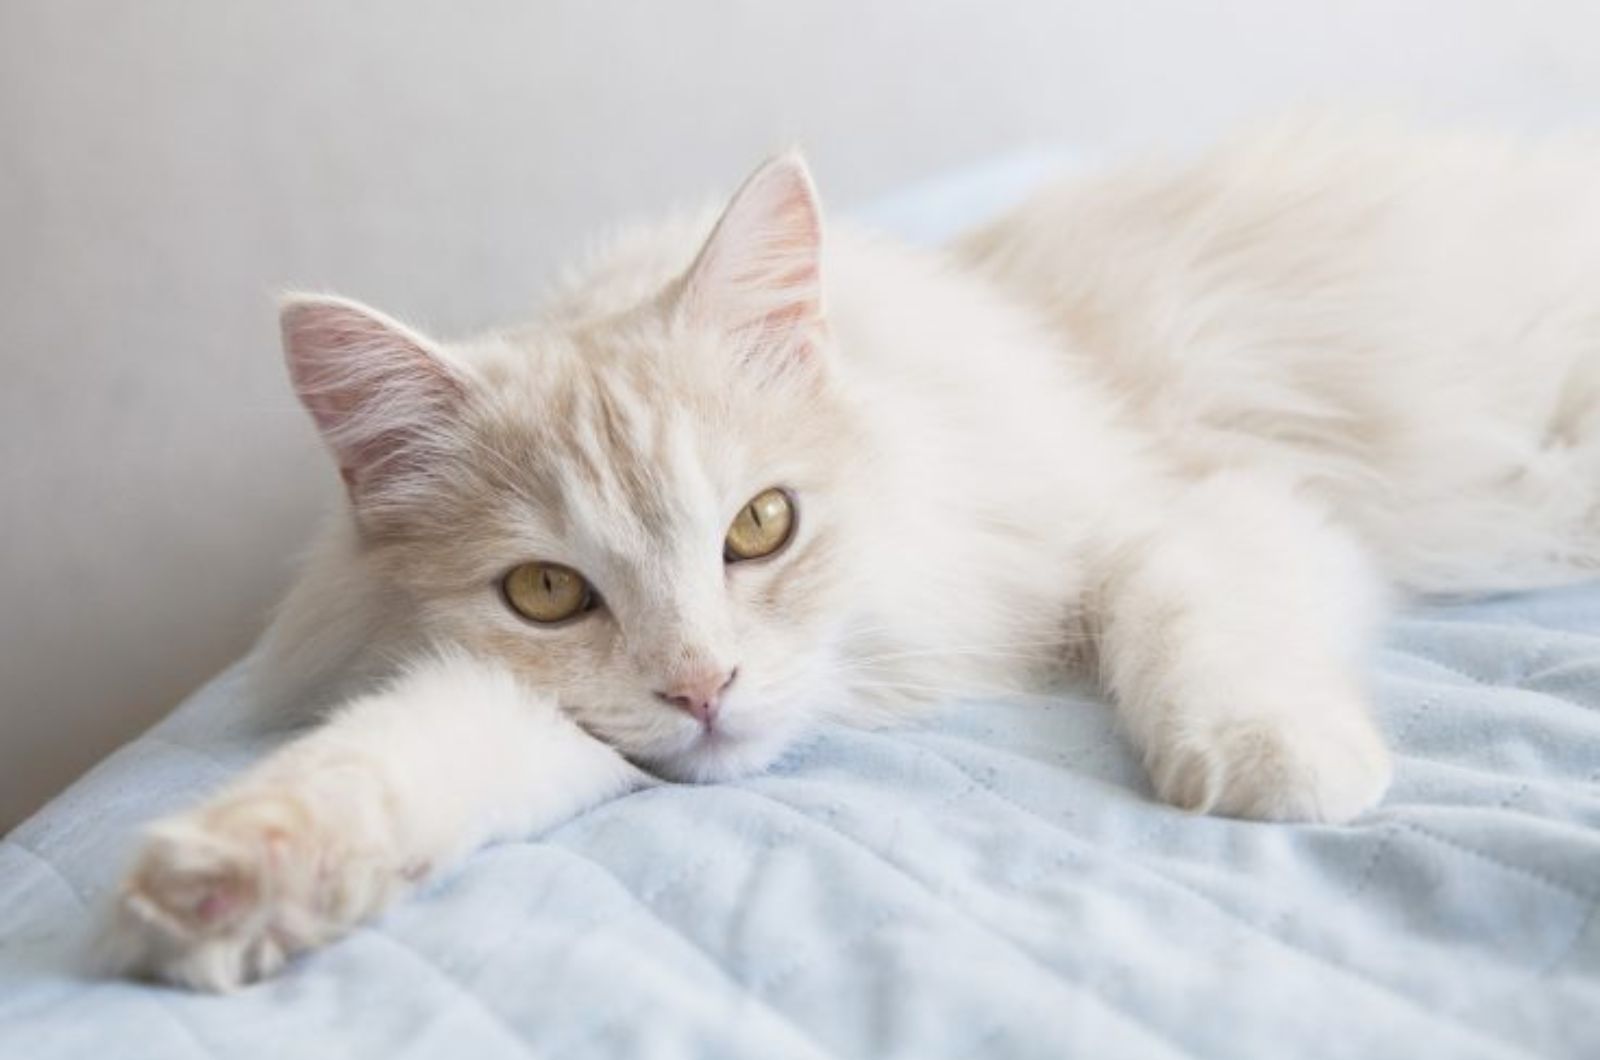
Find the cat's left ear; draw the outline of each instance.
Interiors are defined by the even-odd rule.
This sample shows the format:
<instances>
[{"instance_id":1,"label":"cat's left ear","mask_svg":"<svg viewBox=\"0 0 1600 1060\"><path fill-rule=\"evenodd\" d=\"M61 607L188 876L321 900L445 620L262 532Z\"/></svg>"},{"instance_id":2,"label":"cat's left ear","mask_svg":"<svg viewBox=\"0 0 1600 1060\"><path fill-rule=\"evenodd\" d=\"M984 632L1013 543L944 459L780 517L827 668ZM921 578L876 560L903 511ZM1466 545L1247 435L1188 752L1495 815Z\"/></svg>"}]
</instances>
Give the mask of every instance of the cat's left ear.
<instances>
[{"instance_id":1,"label":"cat's left ear","mask_svg":"<svg viewBox=\"0 0 1600 1060\"><path fill-rule=\"evenodd\" d=\"M821 284L822 225L818 201L807 167L798 152L791 151L770 159L755 171L737 191L687 273L681 295L682 310L694 323L722 328L750 361L776 359L783 363L816 359L825 324Z\"/></svg>"}]
</instances>

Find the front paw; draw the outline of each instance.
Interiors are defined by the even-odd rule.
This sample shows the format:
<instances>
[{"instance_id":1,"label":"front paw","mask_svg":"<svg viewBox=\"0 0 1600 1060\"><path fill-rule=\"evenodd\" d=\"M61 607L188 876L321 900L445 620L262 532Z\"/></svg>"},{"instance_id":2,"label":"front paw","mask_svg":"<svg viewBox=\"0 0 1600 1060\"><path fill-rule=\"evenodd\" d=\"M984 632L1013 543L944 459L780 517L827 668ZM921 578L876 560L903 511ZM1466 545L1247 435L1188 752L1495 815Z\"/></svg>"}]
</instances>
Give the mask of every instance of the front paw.
<instances>
[{"instance_id":1,"label":"front paw","mask_svg":"<svg viewBox=\"0 0 1600 1060\"><path fill-rule=\"evenodd\" d=\"M1166 801L1191 811L1254 819L1338 823L1348 821L1378 803L1391 780L1392 766L1380 734L1360 708L1342 703L1322 714L1201 716L1175 719L1147 752L1147 763L1157 793Z\"/></svg>"},{"instance_id":2,"label":"front paw","mask_svg":"<svg viewBox=\"0 0 1600 1060\"><path fill-rule=\"evenodd\" d=\"M350 922L353 909L370 899L373 881L356 871L354 861L327 842L309 808L291 793L258 792L227 797L211 805L152 825L102 925L95 952L100 966L108 972L154 978L198 989L227 991L273 973L295 952L330 940Z\"/></svg>"}]
</instances>

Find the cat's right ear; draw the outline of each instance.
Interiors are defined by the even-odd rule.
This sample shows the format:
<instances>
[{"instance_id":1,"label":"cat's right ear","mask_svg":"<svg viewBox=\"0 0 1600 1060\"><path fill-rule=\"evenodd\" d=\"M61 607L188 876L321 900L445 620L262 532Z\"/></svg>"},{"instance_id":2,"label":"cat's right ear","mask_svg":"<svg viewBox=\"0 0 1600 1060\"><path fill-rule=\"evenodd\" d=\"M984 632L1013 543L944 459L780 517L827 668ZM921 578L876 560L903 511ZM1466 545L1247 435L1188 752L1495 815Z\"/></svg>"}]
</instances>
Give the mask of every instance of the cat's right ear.
<instances>
[{"instance_id":1,"label":"cat's right ear","mask_svg":"<svg viewBox=\"0 0 1600 1060\"><path fill-rule=\"evenodd\" d=\"M432 341L392 318L352 300L332 296L288 294L280 302L280 320L287 367L297 395L312 416L336 460L353 501L391 479L414 470L427 454L429 442L445 430L464 396L464 382Z\"/></svg>"}]
</instances>

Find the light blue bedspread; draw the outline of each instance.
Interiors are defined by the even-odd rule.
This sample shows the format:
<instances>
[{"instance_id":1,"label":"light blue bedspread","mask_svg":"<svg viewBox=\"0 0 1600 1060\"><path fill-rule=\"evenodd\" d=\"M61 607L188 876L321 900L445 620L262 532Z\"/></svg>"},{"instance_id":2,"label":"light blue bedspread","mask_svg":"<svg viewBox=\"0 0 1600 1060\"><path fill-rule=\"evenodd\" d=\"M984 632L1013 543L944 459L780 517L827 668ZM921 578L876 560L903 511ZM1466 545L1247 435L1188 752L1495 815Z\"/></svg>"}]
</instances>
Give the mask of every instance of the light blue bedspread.
<instances>
[{"instance_id":1,"label":"light blue bedspread","mask_svg":"<svg viewBox=\"0 0 1600 1060\"><path fill-rule=\"evenodd\" d=\"M1400 755L1397 783L1382 808L1347 828L1274 826L1192 817L1156 804L1104 706L1088 698L954 704L926 727L886 734L831 730L771 775L720 787L665 786L614 802L538 839L494 847L382 920L270 981L224 999L80 976L74 961L89 911L109 889L137 824L189 802L262 752L236 723L236 678L226 674L0 842L0 1057L48 1058L555 1057L1401 1057L1600 1056L1600 585L1412 612L1396 620L1375 666L1382 724ZM897 227L928 238L1020 186L1039 164L1026 162L883 213Z\"/></svg>"}]
</instances>

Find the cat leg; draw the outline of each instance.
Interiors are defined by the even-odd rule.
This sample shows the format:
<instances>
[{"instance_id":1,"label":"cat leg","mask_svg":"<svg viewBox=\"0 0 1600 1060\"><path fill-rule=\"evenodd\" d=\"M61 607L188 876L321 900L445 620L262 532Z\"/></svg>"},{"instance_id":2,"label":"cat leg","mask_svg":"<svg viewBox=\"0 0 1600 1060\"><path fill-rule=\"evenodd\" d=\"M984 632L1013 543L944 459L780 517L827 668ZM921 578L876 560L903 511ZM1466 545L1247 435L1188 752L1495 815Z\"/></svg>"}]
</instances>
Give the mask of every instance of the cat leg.
<instances>
[{"instance_id":1,"label":"cat leg","mask_svg":"<svg viewBox=\"0 0 1600 1060\"><path fill-rule=\"evenodd\" d=\"M1363 650L1381 612L1383 588L1359 544L1275 479L1226 471L1188 486L1169 503L1109 537L1097 563L1090 620L1097 626L1100 673L1162 799L1196 811L1262 819L1344 821L1375 805L1387 786L1392 769L1381 737L1369 715L1362 677Z\"/></svg>"},{"instance_id":2,"label":"cat leg","mask_svg":"<svg viewBox=\"0 0 1600 1060\"><path fill-rule=\"evenodd\" d=\"M206 803L151 825L101 930L98 955L105 968L221 991L272 973L291 954L327 943L378 912L420 880L441 871L487 840L533 833L645 782L644 775L566 718L551 700L522 687L507 670L459 653L447 653L420 663L385 689L353 700L313 731L282 748Z\"/></svg>"}]
</instances>

